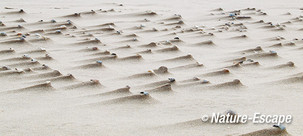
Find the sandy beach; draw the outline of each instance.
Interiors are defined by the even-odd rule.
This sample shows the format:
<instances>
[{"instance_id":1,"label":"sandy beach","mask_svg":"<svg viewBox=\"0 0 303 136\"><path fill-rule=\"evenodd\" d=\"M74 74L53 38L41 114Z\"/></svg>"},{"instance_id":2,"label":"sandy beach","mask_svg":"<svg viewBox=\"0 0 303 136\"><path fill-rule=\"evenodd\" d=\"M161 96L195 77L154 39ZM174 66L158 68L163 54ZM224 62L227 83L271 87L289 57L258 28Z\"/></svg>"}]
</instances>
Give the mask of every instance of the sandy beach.
<instances>
[{"instance_id":1,"label":"sandy beach","mask_svg":"<svg viewBox=\"0 0 303 136\"><path fill-rule=\"evenodd\" d=\"M123 135L132 136L140 135L149 136L161 135L184 136L296 136L302 135L303 113L302 103L303 95L303 6L301 0L227 0L191 0L187 1L177 0L157 1L137 0L118 1L78 0L29 0L25 1L11 0L1 0L0 7L0 136L39 136L43 135L62 136L119 136ZM201 116L216 113L230 113L253 116L256 112L268 115L290 115L294 118L291 123L276 127L269 123L257 124L250 122L242 124L216 124L201 121Z\"/></svg>"}]
</instances>

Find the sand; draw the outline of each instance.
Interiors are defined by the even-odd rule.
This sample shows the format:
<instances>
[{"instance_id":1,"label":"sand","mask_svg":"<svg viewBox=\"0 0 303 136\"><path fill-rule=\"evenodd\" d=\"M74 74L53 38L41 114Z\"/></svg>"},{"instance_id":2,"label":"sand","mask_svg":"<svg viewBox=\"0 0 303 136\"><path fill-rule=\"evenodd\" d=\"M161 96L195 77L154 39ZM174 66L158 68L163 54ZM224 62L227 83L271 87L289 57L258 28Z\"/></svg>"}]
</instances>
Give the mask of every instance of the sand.
<instances>
[{"instance_id":1,"label":"sand","mask_svg":"<svg viewBox=\"0 0 303 136\"><path fill-rule=\"evenodd\" d=\"M0 131L1 135L111 135L192 135L219 136L226 135L263 136L301 135L303 119L302 101L303 63L302 59L303 39L302 2L298 0L258 0L244 1L240 0L176 1L148 1L130 0L126 1L68 0L45 0L41 1L31 0L22 1L12 0L1 0L0 7L0 66ZM229 109L239 114L246 114L252 116L256 111L265 114L292 115L294 119L291 124L284 124L286 131L271 126L274 124L229 124L219 125L201 121L201 116L219 112L223 113Z\"/></svg>"}]
</instances>

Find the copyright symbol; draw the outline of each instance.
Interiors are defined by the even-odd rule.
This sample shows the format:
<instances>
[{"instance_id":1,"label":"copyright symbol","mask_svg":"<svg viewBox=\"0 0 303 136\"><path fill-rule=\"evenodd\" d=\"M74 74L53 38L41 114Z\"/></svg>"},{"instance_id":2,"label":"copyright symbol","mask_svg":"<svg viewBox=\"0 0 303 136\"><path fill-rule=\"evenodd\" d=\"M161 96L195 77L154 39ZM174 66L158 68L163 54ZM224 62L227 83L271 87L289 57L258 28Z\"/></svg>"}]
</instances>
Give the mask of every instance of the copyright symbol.
<instances>
[{"instance_id":1,"label":"copyright symbol","mask_svg":"<svg viewBox=\"0 0 303 136\"><path fill-rule=\"evenodd\" d=\"M201 119L202 119L203 123L204 122L208 121L209 118L208 115L203 115Z\"/></svg>"}]
</instances>

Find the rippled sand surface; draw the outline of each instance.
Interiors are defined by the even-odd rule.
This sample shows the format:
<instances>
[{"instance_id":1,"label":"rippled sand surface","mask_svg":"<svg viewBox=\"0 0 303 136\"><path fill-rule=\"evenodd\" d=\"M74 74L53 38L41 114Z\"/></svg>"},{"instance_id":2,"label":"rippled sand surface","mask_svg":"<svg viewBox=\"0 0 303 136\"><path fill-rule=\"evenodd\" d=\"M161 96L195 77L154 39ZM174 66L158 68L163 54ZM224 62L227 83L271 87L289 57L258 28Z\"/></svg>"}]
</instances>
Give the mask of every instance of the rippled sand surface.
<instances>
[{"instance_id":1,"label":"rippled sand surface","mask_svg":"<svg viewBox=\"0 0 303 136\"><path fill-rule=\"evenodd\" d=\"M163 135L220 136L225 135L264 136L276 136L301 135L303 119L302 101L303 95L303 60L303 11L302 2L298 0L280 1L273 0L263 1L220 0L160 1L148 1L130 0L126 1L72 0L19 1L15 0L1 0L0 7L0 121L0 135ZM273 124L231 124L219 125L201 121L201 115L210 115L214 112L224 113L229 110L252 116L256 112L272 115L292 115L294 119L291 124L285 124L286 130L272 127Z\"/></svg>"}]
</instances>

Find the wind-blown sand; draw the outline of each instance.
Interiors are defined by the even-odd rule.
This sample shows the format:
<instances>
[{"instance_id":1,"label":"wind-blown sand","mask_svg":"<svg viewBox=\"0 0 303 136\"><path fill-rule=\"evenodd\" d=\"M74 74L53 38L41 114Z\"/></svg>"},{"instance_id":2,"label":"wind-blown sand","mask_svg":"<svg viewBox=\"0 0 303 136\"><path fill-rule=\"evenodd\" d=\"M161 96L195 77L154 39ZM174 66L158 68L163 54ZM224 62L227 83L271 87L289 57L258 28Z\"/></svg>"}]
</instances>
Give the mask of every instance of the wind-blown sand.
<instances>
[{"instance_id":1,"label":"wind-blown sand","mask_svg":"<svg viewBox=\"0 0 303 136\"><path fill-rule=\"evenodd\" d=\"M226 1L222 0L160 1L147 1L131 0L127 1L69 0L48 0L44 1L28 0L24 1L10 0L1 0L0 7L0 125L0 135L175 135L219 136L226 135L263 136L301 135L303 120L302 100L303 66L302 60L303 38L303 18L302 1L296 0L283 1L263 0L246 1L236 0ZM201 115L217 112L223 113L228 110L235 111L239 114L246 114L251 116L256 112L271 115L292 115L294 119L291 124L285 124L286 131L271 126L274 124L231 124L219 125L201 121Z\"/></svg>"}]
</instances>

